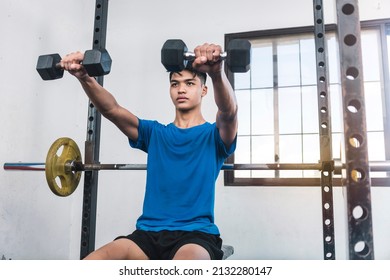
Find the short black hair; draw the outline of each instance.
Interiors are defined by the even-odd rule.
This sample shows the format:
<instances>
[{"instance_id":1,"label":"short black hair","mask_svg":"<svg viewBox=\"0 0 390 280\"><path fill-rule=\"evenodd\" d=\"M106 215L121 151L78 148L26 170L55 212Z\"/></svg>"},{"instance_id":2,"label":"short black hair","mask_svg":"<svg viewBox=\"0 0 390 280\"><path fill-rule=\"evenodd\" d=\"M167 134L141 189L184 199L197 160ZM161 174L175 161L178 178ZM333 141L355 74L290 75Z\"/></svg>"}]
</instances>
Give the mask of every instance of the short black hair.
<instances>
[{"instance_id":1,"label":"short black hair","mask_svg":"<svg viewBox=\"0 0 390 280\"><path fill-rule=\"evenodd\" d=\"M201 83L201 84L205 85L206 83L207 78L207 74L203 72L198 71L192 67L192 63L187 63L186 67L182 70L183 71L186 70L192 72L194 74L194 78L196 76L200 79ZM169 76L169 80L171 80L173 73L179 73L182 71L171 71Z\"/></svg>"}]
</instances>

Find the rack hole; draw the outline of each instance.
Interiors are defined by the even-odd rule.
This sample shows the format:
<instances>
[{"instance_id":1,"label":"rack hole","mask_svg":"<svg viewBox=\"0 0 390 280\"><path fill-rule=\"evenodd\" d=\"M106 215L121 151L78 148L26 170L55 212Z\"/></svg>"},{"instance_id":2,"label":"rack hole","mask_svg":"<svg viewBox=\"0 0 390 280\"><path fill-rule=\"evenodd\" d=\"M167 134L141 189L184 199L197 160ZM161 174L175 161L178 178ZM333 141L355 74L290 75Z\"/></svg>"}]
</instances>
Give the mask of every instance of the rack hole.
<instances>
[{"instance_id":1,"label":"rack hole","mask_svg":"<svg viewBox=\"0 0 390 280\"><path fill-rule=\"evenodd\" d=\"M361 104L358 100L354 99L355 100L350 100L347 106L348 111L352 113L357 113L361 108Z\"/></svg>"},{"instance_id":2,"label":"rack hole","mask_svg":"<svg viewBox=\"0 0 390 280\"><path fill-rule=\"evenodd\" d=\"M355 8L354 7L352 4L345 4L342 8L342 12L346 15L352 15L350 14L354 13Z\"/></svg>"},{"instance_id":3,"label":"rack hole","mask_svg":"<svg viewBox=\"0 0 390 280\"><path fill-rule=\"evenodd\" d=\"M318 50L319 53L323 53L324 52L324 48L320 47Z\"/></svg>"},{"instance_id":4,"label":"rack hole","mask_svg":"<svg viewBox=\"0 0 390 280\"><path fill-rule=\"evenodd\" d=\"M321 110L320 108L321 113L325 114L327 112L327 108L325 107L321 107Z\"/></svg>"},{"instance_id":5,"label":"rack hole","mask_svg":"<svg viewBox=\"0 0 390 280\"><path fill-rule=\"evenodd\" d=\"M320 92L320 96L321 98L325 98L327 94L325 93L327 92L324 91Z\"/></svg>"},{"instance_id":6,"label":"rack hole","mask_svg":"<svg viewBox=\"0 0 390 280\"><path fill-rule=\"evenodd\" d=\"M361 169L353 169L351 172L351 176L352 180L356 182L360 182L364 180L365 178L365 172Z\"/></svg>"},{"instance_id":7,"label":"rack hole","mask_svg":"<svg viewBox=\"0 0 390 280\"><path fill-rule=\"evenodd\" d=\"M324 189L324 192L328 193L330 190L329 186L324 186L323 191Z\"/></svg>"},{"instance_id":8,"label":"rack hole","mask_svg":"<svg viewBox=\"0 0 390 280\"><path fill-rule=\"evenodd\" d=\"M323 20L321 19L317 19L317 24L322 24L323 22Z\"/></svg>"},{"instance_id":9,"label":"rack hole","mask_svg":"<svg viewBox=\"0 0 390 280\"><path fill-rule=\"evenodd\" d=\"M363 137L362 136L358 134L356 134L352 135L349 139L349 143L352 147L357 148L358 148L362 145L363 141Z\"/></svg>"},{"instance_id":10,"label":"rack hole","mask_svg":"<svg viewBox=\"0 0 390 280\"><path fill-rule=\"evenodd\" d=\"M355 253L356 253L361 256L367 256L370 251L370 250L367 244L363 241L359 241L355 244L354 249Z\"/></svg>"},{"instance_id":11,"label":"rack hole","mask_svg":"<svg viewBox=\"0 0 390 280\"><path fill-rule=\"evenodd\" d=\"M346 72L346 75L347 79L351 80L355 80L359 75L359 72L357 68L353 67L349 67Z\"/></svg>"},{"instance_id":12,"label":"rack hole","mask_svg":"<svg viewBox=\"0 0 390 280\"><path fill-rule=\"evenodd\" d=\"M355 220L364 220L367 216L367 212L364 208L359 205L355 207L354 208L352 211L352 216L353 216Z\"/></svg>"},{"instance_id":13,"label":"rack hole","mask_svg":"<svg viewBox=\"0 0 390 280\"><path fill-rule=\"evenodd\" d=\"M353 34L349 34L345 36L344 39L344 43L349 46L352 46L356 44L357 40L356 36L353 35Z\"/></svg>"},{"instance_id":14,"label":"rack hole","mask_svg":"<svg viewBox=\"0 0 390 280\"><path fill-rule=\"evenodd\" d=\"M329 252L327 253L326 254L326 258L329 259L334 255L330 252Z\"/></svg>"},{"instance_id":15,"label":"rack hole","mask_svg":"<svg viewBox=\"0 0 390 280\"><path fill-rule=\"evenodd\" d=\"M329 203L325 203L324 206L324 207L327 211L330 207L330 204Z\"/></svg>"},{"instance_id":16,"label":"rack hole","mask_svg":"<svg viewBox=\"0 0 390 280\"><path fill-rule=\"evenodd\" d=\"M318 65L321 69L322 68L325 66L325 63L322 61L320 61Z\"/></svg>"}]
</instances>

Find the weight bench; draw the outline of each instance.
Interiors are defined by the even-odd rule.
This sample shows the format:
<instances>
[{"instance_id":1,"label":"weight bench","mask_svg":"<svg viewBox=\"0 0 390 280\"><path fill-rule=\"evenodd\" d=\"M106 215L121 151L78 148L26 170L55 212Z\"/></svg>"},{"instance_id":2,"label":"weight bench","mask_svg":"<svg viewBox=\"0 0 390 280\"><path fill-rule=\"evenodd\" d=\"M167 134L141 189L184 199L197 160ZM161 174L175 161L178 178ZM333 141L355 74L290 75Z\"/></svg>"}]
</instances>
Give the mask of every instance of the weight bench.
<instances>
[{"instance_id":1,"label":"weight bench","mask_svg":"<svg viewBox=\"0 0 390 280\"><path fill-rule=\"evenodd\" d=\"M223 251L223 255L222 260L226 260L228 258L232 255L234 254L234 247L230 245L222 245L222 246L221 250Z\"/></svg>"}]
</instances>

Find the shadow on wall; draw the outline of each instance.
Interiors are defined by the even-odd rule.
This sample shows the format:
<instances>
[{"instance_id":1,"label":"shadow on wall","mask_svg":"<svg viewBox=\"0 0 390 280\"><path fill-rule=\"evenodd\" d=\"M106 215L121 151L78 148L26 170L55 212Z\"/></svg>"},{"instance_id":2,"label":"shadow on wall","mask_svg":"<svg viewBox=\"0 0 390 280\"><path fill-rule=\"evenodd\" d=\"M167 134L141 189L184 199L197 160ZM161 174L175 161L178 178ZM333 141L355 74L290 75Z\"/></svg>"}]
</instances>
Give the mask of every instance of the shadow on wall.
<instances>
[{"instance_id":1,"label":"shadow on wall","mask_svg":"<svg viewBox=\"0 0 390 280\"><path fill-rule=\"evenodd\" d=\"M1 260L7 260L7 258L6 258L3 254ZM12 260L10 259L9 259L8 260Z\"/></svg>"}]
</instances>

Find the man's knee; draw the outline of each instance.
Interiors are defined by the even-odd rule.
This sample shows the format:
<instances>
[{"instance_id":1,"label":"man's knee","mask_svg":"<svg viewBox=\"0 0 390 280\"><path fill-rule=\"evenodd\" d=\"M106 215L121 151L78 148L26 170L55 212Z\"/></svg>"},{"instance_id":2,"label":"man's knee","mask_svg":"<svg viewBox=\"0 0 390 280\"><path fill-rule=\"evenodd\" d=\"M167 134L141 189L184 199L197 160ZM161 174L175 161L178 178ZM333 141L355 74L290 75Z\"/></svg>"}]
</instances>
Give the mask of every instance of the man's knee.
<instances>
[{"instance_id":1,"label":"man's knee","mask_svg":"<svg viewBox=\"0 0 390 280\"><path fill-rule=\"evenodd\" d=\"M210 260L211 258L209 252L203 247L197 244L195 244L189 243L191 244L186 244L179 248L175 255L173 259L180 260Z\"/></svg>"}]
</instances>

